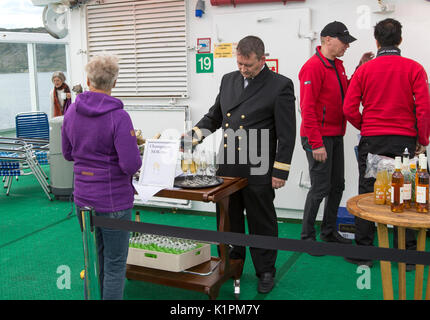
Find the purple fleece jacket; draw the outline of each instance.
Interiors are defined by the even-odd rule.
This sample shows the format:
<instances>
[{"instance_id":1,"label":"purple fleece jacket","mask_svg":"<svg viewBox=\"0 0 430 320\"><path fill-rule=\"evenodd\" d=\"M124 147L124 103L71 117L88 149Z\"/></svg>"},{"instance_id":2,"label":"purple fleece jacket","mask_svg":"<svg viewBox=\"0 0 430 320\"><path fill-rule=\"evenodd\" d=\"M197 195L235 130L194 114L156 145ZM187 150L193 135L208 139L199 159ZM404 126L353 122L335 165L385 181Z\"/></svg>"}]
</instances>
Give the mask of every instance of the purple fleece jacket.
<instances>
[{"instance_id":1,"label":"purple fleece jacket","mask_svg":"<svg viewBox=\"0 0 430 320\"><path fill-rule=\"evenodd\" d=\"M78 95L75 102L69 107L64 119L62 130L62 151L66 160L74 161L74 198L77 206L91 206L98 212L105 213L123 210L133 207L134 189L131 182L133 174L140 168L142 163L132 123L129 115L123 108L123 103L118 99L102 93L88 91Z\"/></svg>"}]
</instances>

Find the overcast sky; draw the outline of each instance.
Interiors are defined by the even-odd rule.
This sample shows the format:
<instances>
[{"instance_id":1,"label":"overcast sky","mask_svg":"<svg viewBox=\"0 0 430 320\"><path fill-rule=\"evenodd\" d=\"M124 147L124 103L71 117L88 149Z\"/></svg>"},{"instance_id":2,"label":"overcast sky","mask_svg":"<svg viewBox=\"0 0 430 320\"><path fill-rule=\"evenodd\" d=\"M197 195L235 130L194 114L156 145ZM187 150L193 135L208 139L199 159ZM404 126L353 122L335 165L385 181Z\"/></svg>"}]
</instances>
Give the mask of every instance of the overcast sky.
<instances>
[{"instance_id":1,"label":"overcast sky","mask_svg":"<svg viewBox=\"0 0 430 320\"><path fill-rule=\"evenodd\" d=\"M31 0L0 0L0 28L12 28L35 27L43 27L42 18L43 7L35 6L32 4Z\"/></svg>"}]
</instances>

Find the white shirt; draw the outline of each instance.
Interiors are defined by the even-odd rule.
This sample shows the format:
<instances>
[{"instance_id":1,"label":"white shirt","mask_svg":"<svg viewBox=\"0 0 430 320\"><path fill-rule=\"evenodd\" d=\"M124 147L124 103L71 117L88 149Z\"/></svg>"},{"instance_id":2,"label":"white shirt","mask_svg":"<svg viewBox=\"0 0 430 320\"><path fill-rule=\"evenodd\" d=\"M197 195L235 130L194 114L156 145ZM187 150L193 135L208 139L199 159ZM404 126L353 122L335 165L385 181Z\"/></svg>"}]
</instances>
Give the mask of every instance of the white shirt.
<instances>
[{"instance_id":1,"label":"white shirt","mask_svg":"<svg viewBox=\"0 0 430 320\"><path fill-rule=\"evenodd\" d=\"M49 118L52 118L54 113L54 90L56 89L52 89L50 93L50 98L51 104L50 113L51 111ZM66 99L62 99L62 95L64 95L64 97L66 97L66 93L65 93L64 89L62 90L57 90L58 99L61 106L62 107L64 106L65 100Z\"/></svg>"},{"instance_id":2,"label":"white shirt","mask_svg":"<svg viewBox=\"0 0 430 320\"><path fill-rule=\"evenodd\" d=\"M249 83L248 78L245 78L244 76L244 88L246 88L247 87ZM260 72L264 69L265 65L263 65L263 66L260 71ZM254 78L251 78L252 81Z\"/></svg>"}]
</instances>

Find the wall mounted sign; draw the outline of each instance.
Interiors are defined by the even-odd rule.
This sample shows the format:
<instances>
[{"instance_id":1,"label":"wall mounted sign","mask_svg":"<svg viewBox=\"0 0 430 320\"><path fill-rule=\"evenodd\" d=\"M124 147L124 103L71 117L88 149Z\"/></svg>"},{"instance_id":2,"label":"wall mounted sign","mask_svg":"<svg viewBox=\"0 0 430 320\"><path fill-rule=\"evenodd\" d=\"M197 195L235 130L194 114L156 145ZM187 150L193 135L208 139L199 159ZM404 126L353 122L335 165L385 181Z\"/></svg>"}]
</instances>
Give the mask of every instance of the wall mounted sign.
<instances>
[{"instance_id":1,"label":"wall mounted sign","mask_svg":"<svg viewBox=\"0 0 430 320\"><path fill-rule=\"evenodd\" d=\"M266 59L266 63L270 70L272 70L274 72L278 73L279 71L278 63L278 59Z\"/></svg>"},{"instance_id":2,"label":"wall mounted sign","mask_svg":"<svg viewBox=\"0 0 430 320\"><path fill-rule=\"evenodd\" d=\"M212 73L214 72L213 63L214 56L211 52L207 54L196 54L196 73Z\"/></svg>"},{"instance_id":3,"label":"wall mounted sign","mask_svg":"<svg viewBox=\"0 0 430 320\"><path fill-rule=\"evenodd\" d=\"M214 44L214 57L217 58L231 58L236 55L236 51L237 43L223 43L219 44Z\"/></svg>"},{"instance_id":4,"label":"wall mounted sign","mask_svg":"<svg viewBox=\"0 0 430 320\"><path fill-rule=\"evenodd\" d=\"M211 53L211 39L209 38L198 38L197 41L197 45L199 49L198 48L197 53Z\"/></svg>"}]
</instances>

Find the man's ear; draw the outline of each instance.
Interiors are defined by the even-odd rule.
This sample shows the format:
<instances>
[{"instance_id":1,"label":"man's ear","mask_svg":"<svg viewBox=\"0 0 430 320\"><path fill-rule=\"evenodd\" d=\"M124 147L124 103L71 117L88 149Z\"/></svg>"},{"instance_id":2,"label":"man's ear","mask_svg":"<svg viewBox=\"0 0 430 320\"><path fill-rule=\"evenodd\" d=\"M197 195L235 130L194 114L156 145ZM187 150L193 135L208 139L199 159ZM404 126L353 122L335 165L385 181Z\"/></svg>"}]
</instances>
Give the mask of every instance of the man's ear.
<instances>
[{"instance_id":1,"label":"man's ear","mask_svg":"<svg viewBox=\"0 0 430 320\"><path fill-rule=\"evenodd\" d=\"M378 41L379 40L375 40L377 48L378 49L382 48L381 47Z\"/></svg>"},{"instance_id":2,"label":"man's ear","mask_svg":"<svg viewBox=\"0 0 430 320\"><path fill-rule=\"evenodd\" d=\"M117 80L115 80L113 84L112 88L115 88Z\"/></svg>"},{"instance_id":3,"label":"man's ear","mask_svg":"<svg viewBox=\"0 0 430 320\"><path fill-rule=\"evenodd\" d=\"M90 81L88 77L87 78L87 83L88 89L90 86Z\"/></svg>"},{"instance_id":4,"label":"man's ear","mask_svg":"<svg viewBox=\"0 0 430 320\"><path fill-rule=\"evenodd\" d=\"M263 66L266 62L266 56L263 55L260 59L261 66L262 64Z\"/></svg>"}]
</instances>

